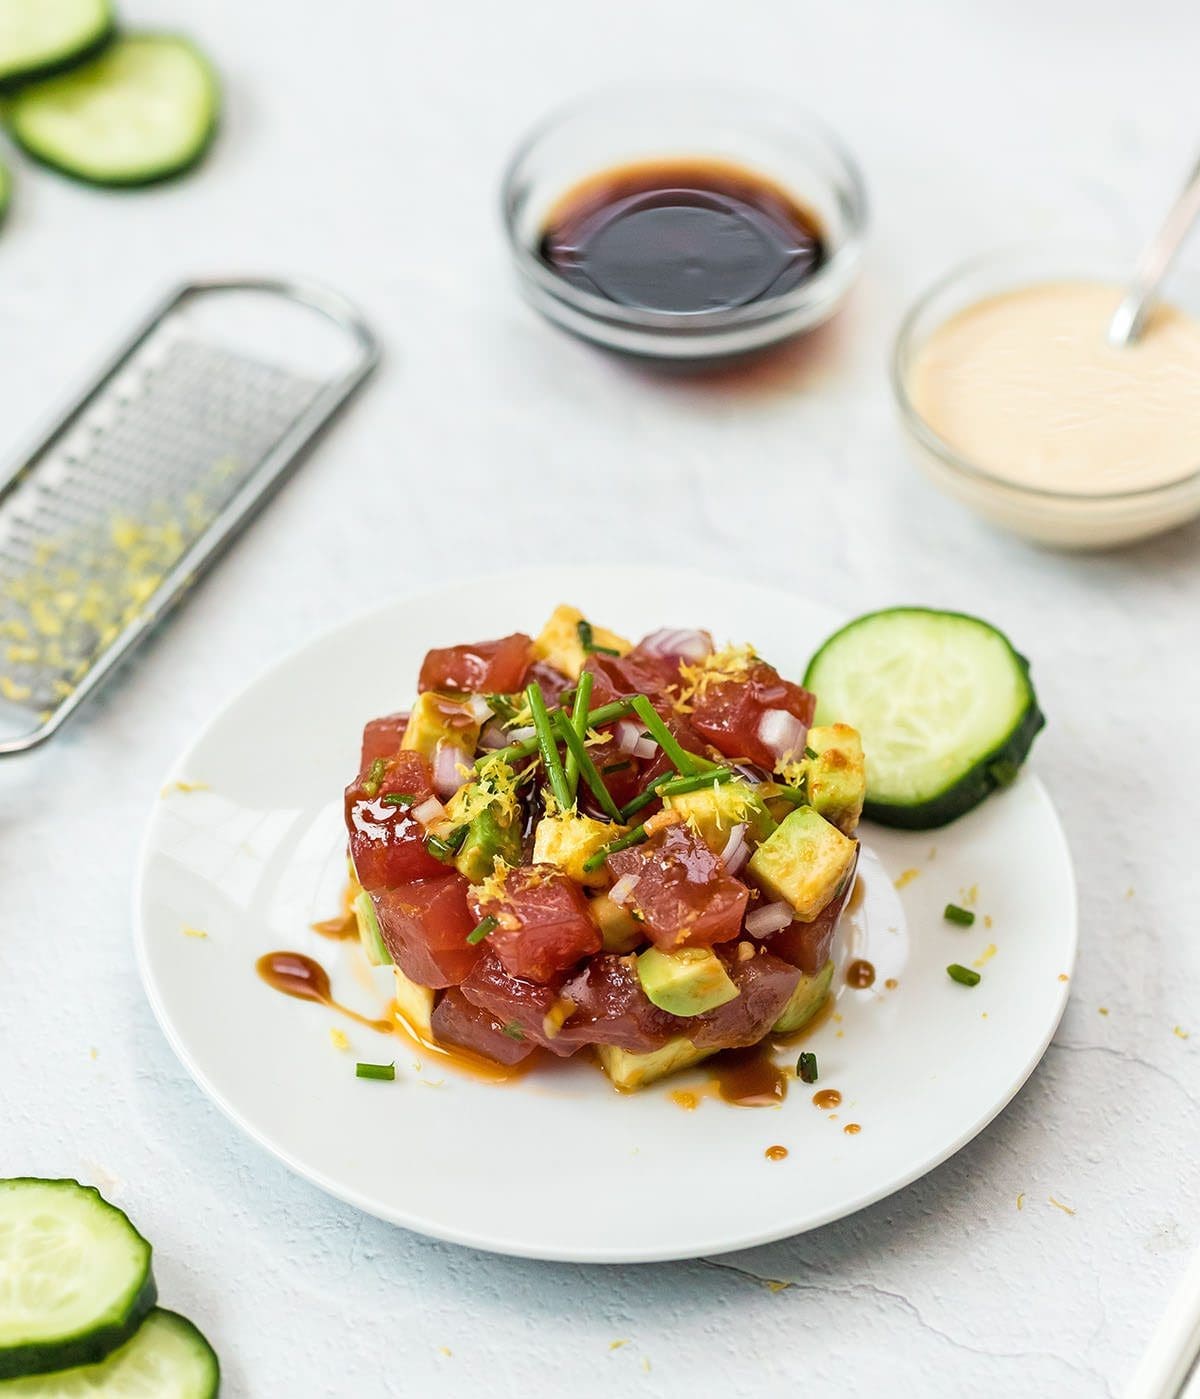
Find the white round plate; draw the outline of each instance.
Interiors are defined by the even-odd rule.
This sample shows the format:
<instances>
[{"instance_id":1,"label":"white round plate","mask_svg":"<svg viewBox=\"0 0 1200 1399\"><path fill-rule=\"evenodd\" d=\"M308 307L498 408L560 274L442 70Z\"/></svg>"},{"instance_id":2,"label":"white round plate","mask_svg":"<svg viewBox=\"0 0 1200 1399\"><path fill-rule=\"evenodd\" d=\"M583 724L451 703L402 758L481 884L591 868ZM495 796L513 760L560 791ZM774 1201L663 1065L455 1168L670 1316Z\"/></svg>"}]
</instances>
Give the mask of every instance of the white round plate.
<instances>
[{"instance_id":1,"label":"white round plate","mask_svg":"<svg viewBox=\"0 0 1200 1399\"><path fill-rule=\"evenodd\" d=\"M864 826L863 899L839 936L838 963L865 956L878 970L871 990L850 990L838 968L836 1010L806 1041L819 1058L820 1086L841 1091L837 1114L818 1109L798 1080L781 1106L739 1109L707 1096L688 1112L670 1094L705 1082L703 1069L622 1097L584 1057L550 1063L509 1084L491 1085L462 1077L406 1043L270 989L254 971L259 955L286 948L314 955L330 970L336 997L373 1017L385 1013L390 973L370 970L356 945L323 939L309 924L337 913L345 874L341 792L355 772L362 723L410 702L426 648L523 630L535 634L554 605L569 600L596 620L634 637L662 625L705 625L721 640L749 640L786 675L795 676L840 618L784 593L668 570L535 572L463 584L387 606L320 637L251 685L211 723L169 774L147 831L136 897L136 942L144 986L167 1037L199 1085L252 1137L321 1188L373 1214L435 1237L506 1254L585 1262L649 1261L702 1256L782 1238L842 1217L915 1180L964 1145L1006 1105L1038 1063L1063 1013L1077 944L1074 882L1063 833L1043 786L1030 774L948 829L912 834ZM354 1062L396 1060L395 1082L356 1080ZM965 931L942 920L947 901L971 904L978 920ZM982 966L982 982L971 990L947 978L948 963ZM786 1160L764 1156L772 1145L787 1147Z\"/></svg>"}]
</instances>

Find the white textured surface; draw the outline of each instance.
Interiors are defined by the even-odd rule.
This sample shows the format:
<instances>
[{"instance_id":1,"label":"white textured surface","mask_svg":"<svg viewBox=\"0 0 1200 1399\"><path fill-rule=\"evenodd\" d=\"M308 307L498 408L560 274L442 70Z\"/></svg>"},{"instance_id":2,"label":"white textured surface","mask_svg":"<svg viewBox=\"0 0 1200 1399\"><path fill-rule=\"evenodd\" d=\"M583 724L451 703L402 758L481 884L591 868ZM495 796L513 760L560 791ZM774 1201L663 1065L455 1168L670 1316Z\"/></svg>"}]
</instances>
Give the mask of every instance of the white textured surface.
<instances>
[{"instance_id":1,"label":"white textured surface","mask_svg":"<svg viewBox=\"0 0 1200 1399\"><path fill-rule=\"evenodd\" d=\"M109 694L44 753L0 770L0 1172L77 1173L107 1188L155 1242L163 1301L196 1317L223 1355L229 1396L590 1395L1086 1395L1117 1394L1200 1233L1196 1162L1200 868L1195 858L1198 529L1111 558L1061 559L991 534L930 493L906 467L892 423L883 369L889 335L906 301L949 262L988 244L1047 233L1143 234L1193 156L1197 17L1172 1L1045 5L582 4L414 8L351 0L319 14L277 1L130 5L130 18L190 29L209 46L228 80L228 121L211 163L189 183L140 195L103 196L21 168L13 217L2 238L0 420L14 441L163 285L190 271L280 268L326 278L369 307L389 345L387 368L246 540ZM142 825L162 769L204 717L265 663L348 611L438 571L487 572L501 500L521 501L521 557L634 560L643 549L793 587L847 611L907 598L985 611L1030 653L1051 724L1035 754L1066 821L1080 873L1083 942L1073 1000L1054 1048L1019 1099L972 1147L899 1197L815 1234L720 1262L604 1270L494 1260L406 1235L328 1200L242 1140L193 1087L161 1038L138 987L128 935L128 885ZM877 213L863 284L839 324L755 375L702 384L653 380L562 338L512 296L494 218L496 178L511 141L550 102L597 81L667 67L790 88L840 127L863 161ZM737 1181L706 1181L700 1162L688 1189L737 1189Z\"/></svg>"}]
</instances>

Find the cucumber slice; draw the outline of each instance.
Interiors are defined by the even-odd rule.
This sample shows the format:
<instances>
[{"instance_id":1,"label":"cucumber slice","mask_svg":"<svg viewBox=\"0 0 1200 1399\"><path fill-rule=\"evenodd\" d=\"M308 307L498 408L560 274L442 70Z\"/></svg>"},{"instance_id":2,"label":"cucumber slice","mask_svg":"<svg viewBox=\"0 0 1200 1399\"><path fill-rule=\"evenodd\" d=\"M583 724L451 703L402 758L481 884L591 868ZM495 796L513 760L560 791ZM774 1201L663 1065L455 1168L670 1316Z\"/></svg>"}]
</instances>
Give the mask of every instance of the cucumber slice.
<instances>
[{"instance_id":1,"label":"cucumber slice","mask_svg":"<svg viewBox=\"0 0 1200 1399\"><path fill-rule=\"evenodd\" d=\"M137 1232L124 1213L102 1199L97 1190L70 1180L0 1179L0 1378L63 1369L100 1360L132 1335L156 1301L149 1243Z\"/></svg>"},{"instance_id":2,"label":"cucumber slice","mask_svg":"<svg viewBox=\"0 0 1200 1399\"><path fill-rule=\"evenodd\" d=\"M94 54L110 40L114 32L115 14L110 0L0 0L0 86L6 87L44 76L75 64Z\"/></svg>"},{"instance_id":3,"label":"cucumber slice","mask_svg":"<svg viewBox=\"0 0 1200 1399\"><path fill-rule=\"evenodd\" d=\"M95 58L74 70L21 89L10 104L9 119L14 138L35 159L85 182L109 186L140 186L177 175L200 159L214 135L219 102L217 80L207 60L186 40L169 35L132 34L122 36Z\"/></svg>"},{"instance_id":4,"label":"cucumber slice","mask_svg":"<svg viewBox=\"0 0 1200 1399\"><path fill-rule=\"evenodd\" d=\"M866 755L867 795L864 814L884 824L921 830L946 824L976 806L994 789L1012 783L1044 721L1030 680L1028 663L1001 632L976 617L921 608L902 607L864 615L831 636L810 660L803 684L818 695L816 722L846 721L860 731Z\"/></svg>"},{"instance_id":5,"label":"cucumber slice","mask_svg":"<svg viewBox=\"0 0 1200 1399\"><path fill-rule=\"evenodd\" d=\"M0 1399L138 1399L215 1399L219 1388L219 1365L215 1354L201 1333L186 1319L171 1311L154 1309L134 1336L100 1363L0 1382Z\"/></svg>"},{"instance_id":6,"label":"cucumber slice","mask_svg":"<svg viewBox=\"0 0 1200 1399\"><path fill-rule=\"evenodd\" d=\"M0 224L2 224L7 215L11 199L12 187L12 180L11 173L6 165L0 162Z\"/></svg>"}]
</instances>

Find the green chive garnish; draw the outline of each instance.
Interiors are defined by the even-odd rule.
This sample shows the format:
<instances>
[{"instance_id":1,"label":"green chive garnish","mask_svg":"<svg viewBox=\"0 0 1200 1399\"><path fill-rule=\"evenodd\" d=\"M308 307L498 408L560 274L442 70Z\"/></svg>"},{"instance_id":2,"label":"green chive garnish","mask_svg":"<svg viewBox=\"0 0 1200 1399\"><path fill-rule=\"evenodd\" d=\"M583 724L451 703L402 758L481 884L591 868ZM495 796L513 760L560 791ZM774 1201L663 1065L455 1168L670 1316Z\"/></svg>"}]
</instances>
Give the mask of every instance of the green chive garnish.
<instances>
[{"instance_id":1,"label":"green chive garnish","mask_svg":"<svg viewBox=\"0 0 1200 1399\"><path fill-rule=\"evenodd\" d=\"M587 620L581 619L577 624L577 632L581 645L585 652L620 657L620 652L616 649L596 644L594 640L594 631L592 625Z\"/></svg>"},{"instance_id":2,"label":"green chive garnish","mask_svg":"<svg viewBox=\"0 0 1200 1399\"><path fill-rule=\"evenodd\" d=\"M640 825L625 835L611 842L587 859L583 865L584 872L591 872L602 867L609 855L643 842L647 839L647 833L644 825Z\"/></svg>"},{"instance_id":3,"label":"green chive garnish","mask_svg":"<svg viewBox=\"0 0 1200 1399\"><path fill-rule=\"evenodd\" d=\"M484 917L466 937L466 942L471 945L476 945L484 940L498 925L498 918L489 915Z\"/></svg>"},{"instance_id":4,"label":"green chive garnish","mask_svg":"<svg viewBox=\"0 0 1200 1399\"><path fill-rule=\"evenodd\" d=\"M805 758L811 760L815 760L820 756L817 752L809 746L805 746L804 753Z\"/></svg>"},{"instance_id":5,"label":"green chive garnish","mask_svg":"<svg viewBox=\"0 0 1200 1399\"><path fill-rule=\"evenodd\" d=\"M626 759L604 765L600 770L605 775L621 771L627 770L632 767L632 761Z\"/></svg>"},{"instance_id":6,"label":"green chive garnish","mask_svg":"<svg viewBox=\"0 0 1200 1399\"><path fill-rule=\"evenodd\" d=\"M382 804L394 806L407 806L416 803L416 794L400 792L395 792L385 795L381 800Z\"/></svg>"},{"instance_id":7,"label":"green chive garnish","mask_svg":"<svg viewBox=\"0 0 1200 1399\"><path fill-rule=\"evenodd\" d=\"M444 838L431 835L426 837L425 844L428 851L436 858L445 863L451 862L464 843L468 832L468 826L464 825L457 828Z\"/></svg>"},{"instance_id":8,"label":"green chive garnish","mask_svg":"<svg viewBox=\"0 0 1200 1399\"><path fill-rule=\"evenodd\" d=\"M607 724L626 716L632 708L632 700L624 699L599 707L588 714L586 728L591 729ZM507 763L511 764L538 751L539 745L537 738L532 738L485 755L477 760L475 764L477 768L492 758L498 757Z\"/></svg>"},{"instance_id":9,"label":"green chive garnish","mask_svg":"<svg viewBox=\"0 0 1200 1399\"><path fill-rule=\"evenodd\" d=\"M526 695L536 732L538 748L552 793L561 810L567 810L573 805L573 799L558 750L555 732L551 724L540 685L533 681L527 688Z\"/></svg>"},{"instance_id":10,"label":"green chive garnish","mask_svg":"<svg viewBox=\"0 0 1200 1399\"><path fill-rule=\"evenodd\" d=\"M769 793L767 800L779 798L788 802L794 806L799 807L808 805L808 795L803 791L793 787L781 784L775 784Z\"/></svg>"},{"instance_id":11,"label":"green chive garnish","mask_svg":"<svg viewBox=\"0 0 1200 1399\"><path fill-rule=\"evenodd\" d=\"M976 986L981 980L980 973L959 964L950 964L946 969L951 979L963 985L971 987Z\"/></svg>"},{"instance_id":12,"label":"green chive garnish","mask_svg":"<svg viewBox=\"0 0 1200 1399\"><path fill-rule=\"evenodd\" d=\"M657 788L658 793L663 796L683 794L704 789L715 783L725 783L733 779L735 775L731 768L716 768L710 771L687 777L675 778L667 781Z\"/></svg>"},{"instance_id":13,"label":"green chive garnish","mask_svg":"<svg viewBox=\"0 0 1200 1399\"><path fill-rule=\"evenodd\" d=\"M943 916L946 921L965 927L971 926L975 921L976 916L974 912L952 903L948 903L945 907Z\"/></svg>"},{"instance_id":14,"label":"green chive garnish","mask_svg":"<svg viewBox=\"0 0 1200 1399\"><path fill-rule=\"evenodd\" d=\"M583 671L580 677L573 700L569 728L579 737L581 744L586 735L586 723L594 677L591 672ZM565 769L568 784L572 797L576 796L580 769L576 750L569 747L566 759ZM564 718L561 707L556 713L555 719Z\"/></svg>"},{"instance_id":15,"label":"green chive garnish","mask_svg":"<svg viewBox=\"0 0 1200 1399\"><path fill-rule=\"evenodd\" d=\"M395 1067L394 1062L387 1064L379 1064L360 1062L356 1063L356 1078L390 1081L395 1080Z\"/></svg>"},{"instance_id":16,"label":"green chive garnish","mask_svg":"<svg viewBox=\"0 0 1200 1399\"><path fill-rule=\"evenodd\" d=\"M818 1066L816 1054L811 1052L802 1052L799 1056L797 1067L797 1072L801 1080L808 1085L818 1080Z\"/></svg>"},{"instance_id":17,"label":"green chive garnish","mask_svg":"<svg viewBox=\"0 0 1200 1399\"><path fill-rule=\"evenodd\" d=\"M519 1041L523 1041L525 1037L524 1031L516 1021L505 1024L502 1028L504 1034L510 1038Z\"/></svg>"},{"instance_id":18,"label":"green chive garnish","mask_svg":"<svg viewBox=\"0 0 1200 1399\"><path fill-rule=\"evenodd\" d=\"M506 695L499 693L494 693L485 695L485 700L497 718L506 723L514 719L518 711Z\"/></svg>"},{"instance_id":19,"label":"green chive garnish","mask_svg":"<svg viewBox=\"0 0 1200 1399\"><path fill-rule=\"evenodd\" d=\"M578 770L604 812L615 822L621 822L621 812L602 780L581 737L560 712L556 716L556 727L567 746L570 757L574 758Z\"/></svg>"},{"instance_id":20,"label":"green chive garnish","mask_svg":"<svg viewBox=\"0 0 1200 1399\"><path fill-rule=\"evenodd\" d=\"M632 799L621 809L621 819L623 823L628 821L629 817L659 798L659 792L662 787L673 780L678 780L677 774L673 772L666 772L655 778L643 792Z\"/></svg>"},{"instance_id":21,"label":"green chive garnish","mask_svg":"<svg viewBox=\"0 0 1200 1399\"><path fill-rule=\"evenodd\" d=\"M700 771L702 766L714 766L685 751L671 733L646 696L636 694L632 699L633 710L646 726L650 736L655 740L671 762L682 775L691 776Z\"/></svg>"},{"instance_id":22,"label":"green chive garnish","mask_svg":"<svg viewBox=\"0 0 1200 1399\"><path fill-rule=\"evenodd\" d=\"M373 762L363 785L364 792L370 797L374 797L378 791L386 771L386 761L382 758L376 758Z\"/></svg>"}]
</instances>

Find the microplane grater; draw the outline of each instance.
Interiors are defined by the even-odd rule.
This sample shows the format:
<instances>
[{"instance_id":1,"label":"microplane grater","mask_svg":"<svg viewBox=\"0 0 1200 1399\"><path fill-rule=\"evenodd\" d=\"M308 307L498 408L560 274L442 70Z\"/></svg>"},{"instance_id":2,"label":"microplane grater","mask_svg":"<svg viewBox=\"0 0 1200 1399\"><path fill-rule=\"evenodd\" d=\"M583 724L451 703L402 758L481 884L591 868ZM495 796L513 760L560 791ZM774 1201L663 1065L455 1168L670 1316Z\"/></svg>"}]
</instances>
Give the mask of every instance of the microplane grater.
<instances>
[{"instance_id":1,"label":"microplane grater","mask_svg":"<svg viewBox=\"0 0 1200 1399\"><path fill-rule=\"evenodd\" d=\"M0 489L0 756L29 750L53 734L213 561L297 463L305 447L372 370L380 356L376 338L353 306L325 288L280 279L191 281L161 303L18 463Z\"/></svg>"}]
</instances>

